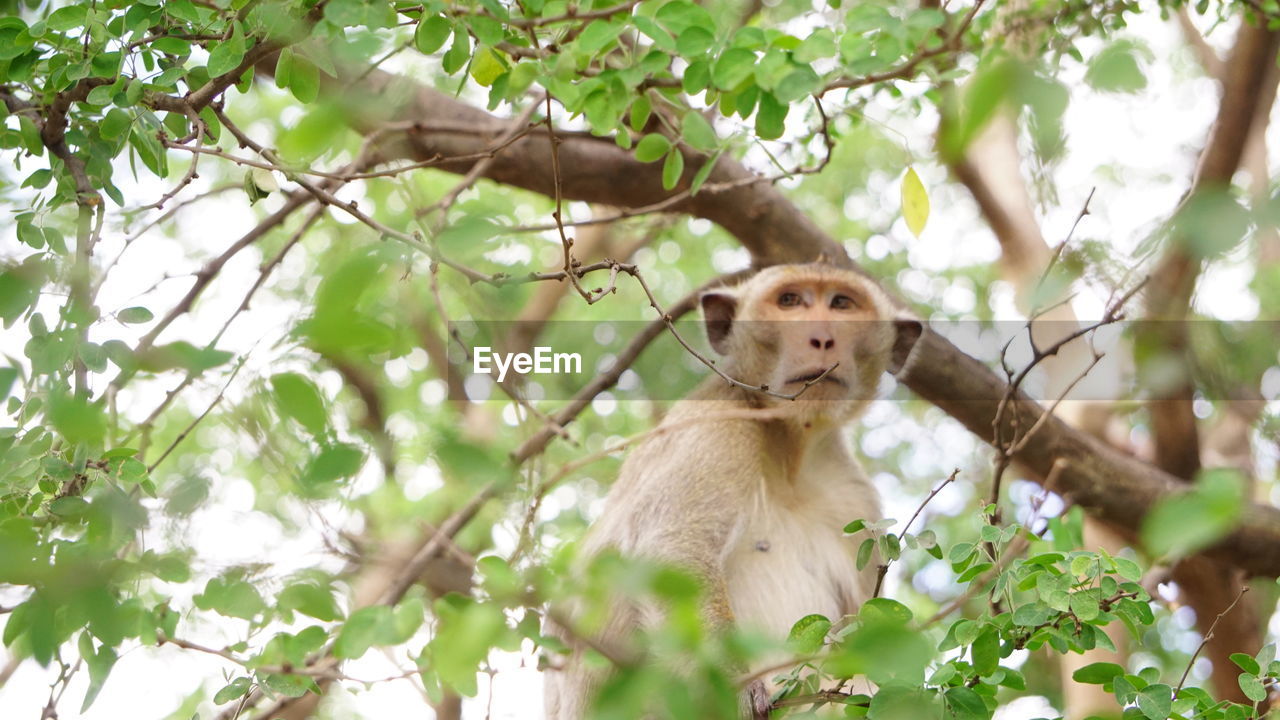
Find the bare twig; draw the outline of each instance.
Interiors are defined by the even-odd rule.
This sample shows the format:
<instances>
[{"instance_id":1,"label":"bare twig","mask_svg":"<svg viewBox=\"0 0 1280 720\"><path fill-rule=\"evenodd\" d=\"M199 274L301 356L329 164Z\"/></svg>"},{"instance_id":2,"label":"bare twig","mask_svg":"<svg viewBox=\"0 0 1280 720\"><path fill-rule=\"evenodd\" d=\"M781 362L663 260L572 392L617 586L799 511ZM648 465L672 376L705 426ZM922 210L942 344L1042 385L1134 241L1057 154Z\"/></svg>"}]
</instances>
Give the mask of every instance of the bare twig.
<instances>
[{"instance_id":1,"label":"bare twig","mask_svg":"<svg viewBox=\"0 0 1280 720\"><path fill-rule=\"evenodd\" d=\"M1173 699L1177 698L1181 691L1197 658L1212 639L1219 621L1233 610L1243 597L1250 589L1248 585L1242 585L1240 590L1235 599L1222 612L1217 615L1189 660L1178 684L1173 692Z\"/></svg>"},{"instance_id":2,"label":"bare twig","mask_svg":"<svg viewBox=\"0 0 1280 720\"><path fill-rule=\"evenodd\" d=\"M961 469L955 468L952 473L930 492L926 498L922 501L904 526L900 534L905 535L911 526L927 505L948 485L955 481ZM872 594L873 598L879 597L886 576L892 560L887 558L884 563L879 563L876 582Z\"/></svg>"}]
</instances>

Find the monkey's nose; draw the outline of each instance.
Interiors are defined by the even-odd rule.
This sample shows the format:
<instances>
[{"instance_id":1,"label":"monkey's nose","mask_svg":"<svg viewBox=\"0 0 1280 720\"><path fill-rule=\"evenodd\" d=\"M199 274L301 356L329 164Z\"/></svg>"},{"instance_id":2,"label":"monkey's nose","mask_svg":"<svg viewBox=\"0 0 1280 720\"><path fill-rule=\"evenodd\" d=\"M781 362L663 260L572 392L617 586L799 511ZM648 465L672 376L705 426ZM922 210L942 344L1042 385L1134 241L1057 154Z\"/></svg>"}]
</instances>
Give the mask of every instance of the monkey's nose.
<instances>
[{"instance_id":1,"label":"monkey's nose","mask_svg":"<svg viewBox=\"0 0 1280 720\"><path fill-rule=\"evenodd\" d=\"M831 338L822 339L816 338L812 338L809 340L811 347L821 350L828 350L834 347L834 340Z\"/></svg>"}]
</instances>

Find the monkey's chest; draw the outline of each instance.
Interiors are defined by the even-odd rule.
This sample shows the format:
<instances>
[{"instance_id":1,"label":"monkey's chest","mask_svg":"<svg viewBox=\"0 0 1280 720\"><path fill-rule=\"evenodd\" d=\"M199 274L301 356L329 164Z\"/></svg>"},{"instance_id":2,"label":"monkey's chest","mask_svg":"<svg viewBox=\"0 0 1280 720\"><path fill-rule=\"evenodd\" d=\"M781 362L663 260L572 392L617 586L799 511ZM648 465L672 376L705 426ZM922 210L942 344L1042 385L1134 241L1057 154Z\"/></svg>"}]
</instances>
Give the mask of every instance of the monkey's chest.
<instances>
[{"instance_id":1,"label":"monkey's chest","mask_svg":"<svg viewBox=\"0 0 1280 720\"><path fill-rule=\"evenodd\" d=\"M730 603L738 625L783 638L797 620L809 614L821 614L833 620L856 609L866 598L865 576L856 569L855 556L859 539L843 534L843 526L855 518L847 503L817 498L798 507L772 507L747 516L725 562Z\"/></svg>"}]
</instances>

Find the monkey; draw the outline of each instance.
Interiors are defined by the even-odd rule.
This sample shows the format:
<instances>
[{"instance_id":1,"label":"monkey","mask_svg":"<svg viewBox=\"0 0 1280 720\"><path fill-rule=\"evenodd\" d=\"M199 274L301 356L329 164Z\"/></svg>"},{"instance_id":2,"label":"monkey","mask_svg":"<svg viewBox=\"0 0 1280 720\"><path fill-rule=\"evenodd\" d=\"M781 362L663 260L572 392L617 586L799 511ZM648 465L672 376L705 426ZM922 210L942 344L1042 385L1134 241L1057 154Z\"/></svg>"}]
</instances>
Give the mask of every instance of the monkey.
<instances>
[{"instance_id":1,"label":"monkey","mask_svg":"<svg viewBox=\"0 0 1280 720\"><path fill-rule=\"evenodd\" d=\"M687 570L701 582L704 620L712 630L751 629L782 640L796 621L815 612L833 620L856 611L873 593L876 569L873 562L858 571L855 557L861 540L842 531L851 520L880 518L879 496L848 450L841 430L873 401L883 372L898 368L923 330L920 321L901 314L882 290L866 276L822 262L767 267L734 288L710 290L700 297L705 332L713 350L722 357L722 370L741 385L713 376L672 407L656 430L630 452L606 498L604 510L585 535L580 552L586 559L606 551L662 562ZM602 675L583 666L579 652L570 653L563 668L547 672L545 704L548 720L579 720L586 716ZM638 628L654 621L652 609L622 604L600 630L600 643L622 642ZM758 678L743 693L744 714L767 718L771 690Z\"/></svg>"}]
</instances>

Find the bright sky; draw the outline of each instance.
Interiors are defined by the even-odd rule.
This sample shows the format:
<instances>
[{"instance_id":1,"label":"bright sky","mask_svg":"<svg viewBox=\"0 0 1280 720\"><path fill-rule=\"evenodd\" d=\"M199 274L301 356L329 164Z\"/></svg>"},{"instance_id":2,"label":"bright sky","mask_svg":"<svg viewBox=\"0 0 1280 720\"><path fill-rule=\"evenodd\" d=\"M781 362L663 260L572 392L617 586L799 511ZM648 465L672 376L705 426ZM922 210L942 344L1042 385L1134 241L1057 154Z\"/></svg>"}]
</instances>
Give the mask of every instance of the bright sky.
<instances>
[{"instance_id":1,"label":"bright sky","mask_svg":"<svg viewBox=\"0 0 1280 720\"><path fill-rule=\"evenodd\" d=\"M1061 204L1043 210L1042 228L1051 241L1064 237L1092 186L1099 188L1079 235L1110 240L1121 252L1131 249L1172 209L1185 188L1217 103L1214 83L1201 79L1175 25L1148 11L1132 22L1132 35L1147 41L1160 63L1147 68L1150 87L1136 95L1104 95L1087 90L1081 68L1069 68L1062 79L1074 90L1066 121L1069 147L1051 176ZM945 169L926 160L936 119L926 114L907 124L892 117L885 107L873 107L868 113L903 135L920 161L916 166L931 194L933 214L922 237L914 240L899 220L888 237L873 238L864 251L872 255L908 249L913 270L897 280L907 291L913 283L928 283L930 270L998 259L999 247L962 188L945 184ZM139 303L138 291L160 283L144 300L151 308L168 308L186 291L194 258L205 257L256 222L235 190L179 216L181 244L159 233L143 237L130 248L100 295L104 309L116 310ZM312 534L287 535L275 520L253 510L253 488L247 480L230 477L232 448L216 455L208 473L221 477L215 499L197 515L189 541L211 568L263 559L263 548L271 548L271 561L285 568L315 565L321 530L313 521ZM94 706L81 717L91 720L166 718L204 679L210 694L222 685L215 679L236 668L216 658L180 649L136 649L123 655ZM199 340L233 310L255 275L262 258L252 249L233 259L194 313L176 322L164 338ZM292 326L298 308L261 300L233 326L223 345L239 354L263 340L245 374L261 368L279 373L290 360L269 344ZM330 693L334 717L394 718L427 714L420 691L410 680ZM540 681L526 656L506 655L496 658L492 718L540 718ZM1255 316L1256 304L1245 288L1251 261L1241 253L1211 270L1197 299L1202 310L1227 320ZM28 661L0 690L0 707L8 718L38 718L48 695L51 672ZM868 200L852 198L846 212L897 213L899 175L873 177ZM347 674L372 680L397 674L408 663L374 652L346 665ZM890 517L906 518L920 500L897 493L897 479L872 467ZM891 442L895 427L896 410L873 407L867 419L867 452ZM165 388L153 383L121 393L120 406L137 420L158 403ZM240 638L219 631L243 632L237 622L183 630L191 640L217 646ZM971 446L969 437L946 425L931 441L937 454ZM58 710L63 720L76 719L87 678L79 673ZM997 714L1009 720L1046 712L1041 702L1027 698ZM25 332L16 328L0 336L0 352L21 359ZM288 257L276 278L280 283L308 283L297 257ZM490 678L481 675L480 696L466 705L466 718L485 718ZM187 393L192 407L203 408L218 390L212 382ZM1007 287L992 298L1000 317L1018 318ZM403 480L425 492L436 480L431 470L419 468ZM109 231L98 250L105 259L120 251L124 235ZM1097 317L1102 301L1086 294L1075 305L1080 317ZM968 496L950 489L935 501L935 510L958 507ZM11 229L3 229L0 256L21 256ZM154 182L134 189L133 198L158 197L168 187ZM142 331L117 325L111 334L132 342ZM960 307L978 300L961 290L949 300ZM1274 450L1263 445L1262 468L1275 467ZM1272 164L1277 163L1280 132L1271 131ZM346 521L336 507L324 510L335 525ZM573 492L552 496L551 504L573 502ZM200 718L213 717L211 703L200 706ZM182 602L192 588L173 588ZM59 298L48 298L42 308L49 311ZM1230 37L1220 28L1211 41ZM727 264L742 260L736 255L722 259ZM439 397L433 388L421 394Z\"/></svg>"}]
</instances>

